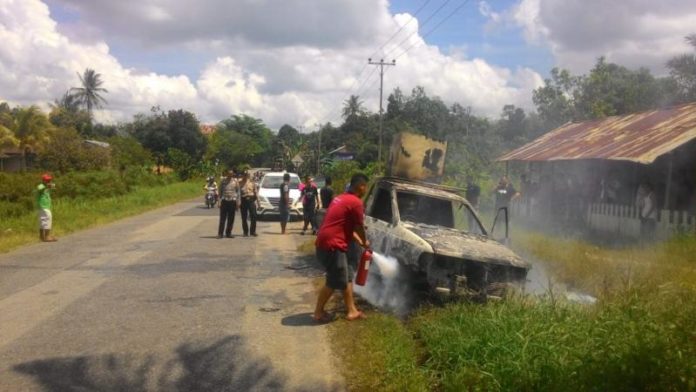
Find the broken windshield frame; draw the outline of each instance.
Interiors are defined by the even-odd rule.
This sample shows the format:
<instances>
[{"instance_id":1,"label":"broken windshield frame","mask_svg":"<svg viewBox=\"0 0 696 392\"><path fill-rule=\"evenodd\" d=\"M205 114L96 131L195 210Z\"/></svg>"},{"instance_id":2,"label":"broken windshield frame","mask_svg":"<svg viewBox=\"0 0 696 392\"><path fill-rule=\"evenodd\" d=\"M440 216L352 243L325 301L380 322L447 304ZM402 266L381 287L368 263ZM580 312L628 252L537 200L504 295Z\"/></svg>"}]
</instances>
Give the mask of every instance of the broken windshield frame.
<instances>
[{"instance_id":1,"label":"broken windshield frame","mask_svg":"<svg viewBox=\"0 0 696 392\"><path fill-rule=\"evenodd\" d=\"M399 220L417 224L422 224L450 228L465 232L476 234L486 235L486 231L482 226L475 214L468 205L460 201L445 198L441 198L415 193L404 191L396 191L396 193Z\"/></svg>"}]
</instances>

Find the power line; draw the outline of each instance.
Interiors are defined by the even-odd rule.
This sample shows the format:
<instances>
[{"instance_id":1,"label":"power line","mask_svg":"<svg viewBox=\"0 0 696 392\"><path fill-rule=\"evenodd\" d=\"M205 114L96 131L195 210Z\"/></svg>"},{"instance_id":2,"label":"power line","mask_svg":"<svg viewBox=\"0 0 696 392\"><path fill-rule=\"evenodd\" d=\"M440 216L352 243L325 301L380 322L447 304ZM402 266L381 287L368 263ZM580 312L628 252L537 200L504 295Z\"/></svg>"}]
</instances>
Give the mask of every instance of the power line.
<instances>
[{"instance_id":1,"label":"power line","mask_svg":"<svg viewBox=\"0 0 696 392\"><path fill-rule=\"evenodd\" d=\"M354 95L360 96L363 92L363 87L365 87L375 73L376 67L368 75L362 82L358 88L354 90L355 86L358 82L369 64L369 60L361 69L348 90L350 92L349 96ZM370 57L377 53L381 50L399 34L404 28L415 20L415 17L433 0L426 0L411 16L411 18L405 23L376 50L372 54ZM424 26L452 0L447 0L432 13L428 16L421 26ZM330 117L326 116L319 122L323 123L334 118L340 118L341 112L340 106L335 116ZM399 47L417 32L417 31L411 34L388 52L390 53ZM368 86L371 87L372 83Z\"/></svg>"},{"instance_id":2,"label":"power line","mask_svg":"<svg viewBox=\"0 0 696 392\"><path fill-rule=\"evenodd\" d=\"M408 25L415 20L415 17L433 0L426 0L416 11L414 14L410 15L410 19L405 23L386 41L376 50L369 56L371 58L386 46L393 39Z\"/></svg>"},{"instance_id":3,"label":"power line","mask_svg":"<svg viewBox=\"0 0 696 392\"><path fill-rule=\"evenodd\" d=\"M465 0L448 15L440 21L437 25L422 36L424 42L425 38L427 37L435 31L446 21L453 16L467 4L469 0ZM411 45L403 52L394 58L396 59L400 58L412 49L422 43L418 42Z\"/></svg>"},{"instance_id":4,"label":"power line","mask_svg":"<svg viewBox=\"0 0 696 392\"><path fill-rule=\"evenodd\" d=\"M446 0L422 23L419 27L420 28L424 27L427 23L443 9L451 0ZM409 35L397 45L389 50L384 56L387 56L406 42L412 37L418 33L418 29Z\"/></svg>"},{"instance_id":5,"label":"power line","mask_svg":"<svg viewBox=\"0 0 696 392\"><path fill-rule=\"evenodd\" d=\"M393 39L408 25L415 20L415 17L433 0L426 0L411 16L409 20L405 23L376 50L369 56L371 58L381 50ZM348 90L348 91L352 92L348 95L361 95L353 91L361 92L361 90L369 80L376 70L374 69L360 85L356 90L354 90L356 85L361 78L363 74L369 63L366 63L361 69Z\"/></svg>"}]
</instances>

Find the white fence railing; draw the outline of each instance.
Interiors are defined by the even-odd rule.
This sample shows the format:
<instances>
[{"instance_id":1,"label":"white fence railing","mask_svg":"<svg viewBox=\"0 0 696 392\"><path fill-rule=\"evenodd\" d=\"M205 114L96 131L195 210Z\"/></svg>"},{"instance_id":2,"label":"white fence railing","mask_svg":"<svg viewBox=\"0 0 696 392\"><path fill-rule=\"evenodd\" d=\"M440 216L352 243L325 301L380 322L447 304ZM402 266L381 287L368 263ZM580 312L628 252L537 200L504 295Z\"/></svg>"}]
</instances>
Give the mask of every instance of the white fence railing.
<instances>
[{"instance_id":1,"label":"white fence railing","mask_svg":"<svg viewBox=\"0 0 696 392\"><path fill-rule=\"evenodd\" d=\"M630 237L639 237L641 224L636 207L599 203L589 205L587 216L587 222L589 227L598 231L614 233ZM655 235L659 238L667 238L679 232L688 232L692 233L696 232L696 218L685 211L659 210Z\"/></svg>"},{"instance_id":2,"label":"white fence railing","mask_svg":"<svg viewBox=\"0 0 696 392\"><path fill-rule=\"evenodd\" d=\"M585 222L590 229L597 231L610 233L628 237L636 238L640 237L641 225L637 210L634 206L600 203L593 203L586 206ZM696 216L690 214L686 211L659 210L655 233L658 238L663 239L668 238L679 232L696 233ZM540 210L541 206L535 203L515 202L511 206L512 214L532 219L537 216L542 217L546 216ZM559 216L552 213L551 217Z\"/></svg>"}]
</instances>

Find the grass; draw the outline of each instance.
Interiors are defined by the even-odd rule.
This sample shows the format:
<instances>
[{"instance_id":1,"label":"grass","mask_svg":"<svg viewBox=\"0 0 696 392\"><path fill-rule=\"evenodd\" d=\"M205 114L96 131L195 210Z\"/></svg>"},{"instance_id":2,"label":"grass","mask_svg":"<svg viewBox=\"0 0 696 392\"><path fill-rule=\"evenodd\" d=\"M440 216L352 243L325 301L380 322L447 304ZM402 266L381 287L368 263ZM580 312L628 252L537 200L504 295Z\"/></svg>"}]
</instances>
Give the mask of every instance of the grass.
<instances>
[{"instance_id":1,"label":"grass","mask_svg":"<svg viewBox=\"0 0 696 392\"><path fill-rule=\"evenodd\" d=\"M363 324L339 322L330 327L333 338L339 346L336 350L345 365L345 374L351 390L403 389L410 385L416 390L548 391L571 390L577 391L696 390L696 237L678 237L666 243L613 249L598 247L579 240L550 237L531 232L515 234L514 243L520 252L541 263L558 283L596 295L599 301L593 306L570 303L551 293L541 298L518 296L486 305L455 303L442 307L431 306L420 309L405 321L374 311Z\"/></svg>"},{"instance_id":2,"label":"grass","mask_svg":"<svg viewBox=\"0 0 696 392\"><path fill-rule=\"evenodd\" d=\"M419 364L420 353L416 340L412 337L412 332L397 319L388 315L373 313L368 319L357 322L352 322L341 320L334 322L330 327L330 331L333 351L342 359L341 367L344 371L343 375L350 390L361 391L411 391L415 392L427 390L430 383L427 372L423 370Z\"/></svg>"},{"instance_id":3,"label":"grass","mask_svg":"<svg viewBox=\"0 0 696 392\"><path fill-rule=\"evenodd\" d=\"M153 209L197 196L201 193L201 185L197 182L181 182L166 185L149 187L138 187L128 194L97 199L60 199L54 200L53 212L54 218L54 234L59 237L69 233L107 223ZM35 211L0 221L0 253L7 252L20 246L38 241L38 225Z\"/></svg>"}]
</instances>

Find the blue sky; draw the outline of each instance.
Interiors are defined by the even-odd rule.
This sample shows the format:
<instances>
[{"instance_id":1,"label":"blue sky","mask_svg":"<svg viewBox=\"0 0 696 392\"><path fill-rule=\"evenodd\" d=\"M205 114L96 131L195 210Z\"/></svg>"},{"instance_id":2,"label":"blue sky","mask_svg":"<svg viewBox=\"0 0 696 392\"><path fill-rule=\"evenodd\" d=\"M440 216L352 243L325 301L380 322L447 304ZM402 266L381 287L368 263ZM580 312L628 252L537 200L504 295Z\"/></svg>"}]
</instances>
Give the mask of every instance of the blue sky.
<instances>
[{"instance_id":1,"label":"blue sky","mask_svg":"<svg viewBox=\"0 0 696 392\"><path fill-rule=\"evenodd\" d=\"M197 113L204 122L214 122L240 112L261 118L273 127L288 123L312 127L317 123L340 120L340 106L351 94L359 95L368 110L377 111L379 78L366 64L367 57L381 46L405 19L396 15L411 14L426 4L417 17L422 29L410 37L414 24L407 25L391 46L409 36L410 51L397 59L397 67L390 67L384 84L387 94L397 86L407 93L417 86L448 104L470 106L475 114L496 119L504 105L511 104L534 111L532 94L555 65L580 75L589 71L599 56L630 68L646 66L656 75L664 75L666 60L692 50L683 37L694 32L696 1L662 0L605 1L601 0L410 0L223 0L23 0L6 2L0 8L0 33L6 48L21 48L0 59L0 99L19 105L47 104L78 83L76 74L91 67L104 76L110 104L96 114L100 121L119 122L159 105L163 110L183 108ZM430 35L423 37L463 3L463 7ZM441 11L424 26L423 22L445 3ZM389 55L397 57L403 49Z\"/></svg>"},{"instance_id":2,"label":"blue sky","mask_svg":"<svg viewBox=\"0 0 696 392\"><path fill-rule=\"evenodd\" d=\"M449 54L452 50L463 50L468 59L481 58L493 65L514 69L518 67L528 67L545 76L554 65L553 56L546 46L527 44L519 28L500 26L493 28L487 28L488 19L479 12L479 1L468 0L464 6L433 31L425 40L431 45L437 45L442 52ZM203 66L214 58L213 54L205 52L191 52L182 57L180 50L165 48L139 47L132 42L112 38L108 42L111 51L125 66L144 71L151 71L168 75L186 74L192 81L197 78ZM412 14L424 6L416 17L421 23L433 15L426 25L421 27L420 33L424 34L430 31L462 4L461 0L398 0L389 2L391 14L404 13ZM60 25L68 25L80 22L80 14L54 1L48 1L51 14ZM515 5L517 0L501 0L489 3L493 12L501 12ZM397 42L403 40L406 35L402 31L393 41ZM375 49L383 43L375 41L374 45ZM443 5L439 12L434 13Z\"/></svg>"},{"instance_id":3,"label":"blue sky","mask_svg":"<svg viewBox=\"0 0 696 392\"><path fill-rule=\"evenodd\" d=\"M488 20L479 11L479 1L469 0L464 6L426 38L429 44L437 45L445 52L451 47L465 47L467 58L482 58L493 64L514 69L519 66L530 67L545 76L554 65L553 56L547 47L527 44L519 28L499 26L495 28L486 28ZM407 13L414 14L422 5L427 4L416 17L420 20L424 20L434 13L444 2L444 0L396 0L390 2L390 12L395 13ZM422 28L423 33L428 32L460 5L462 1L451 1ZM492 11L501 13L515 5L518 1L510 0L489 1Z\"/></svg>"}]
</instances>

